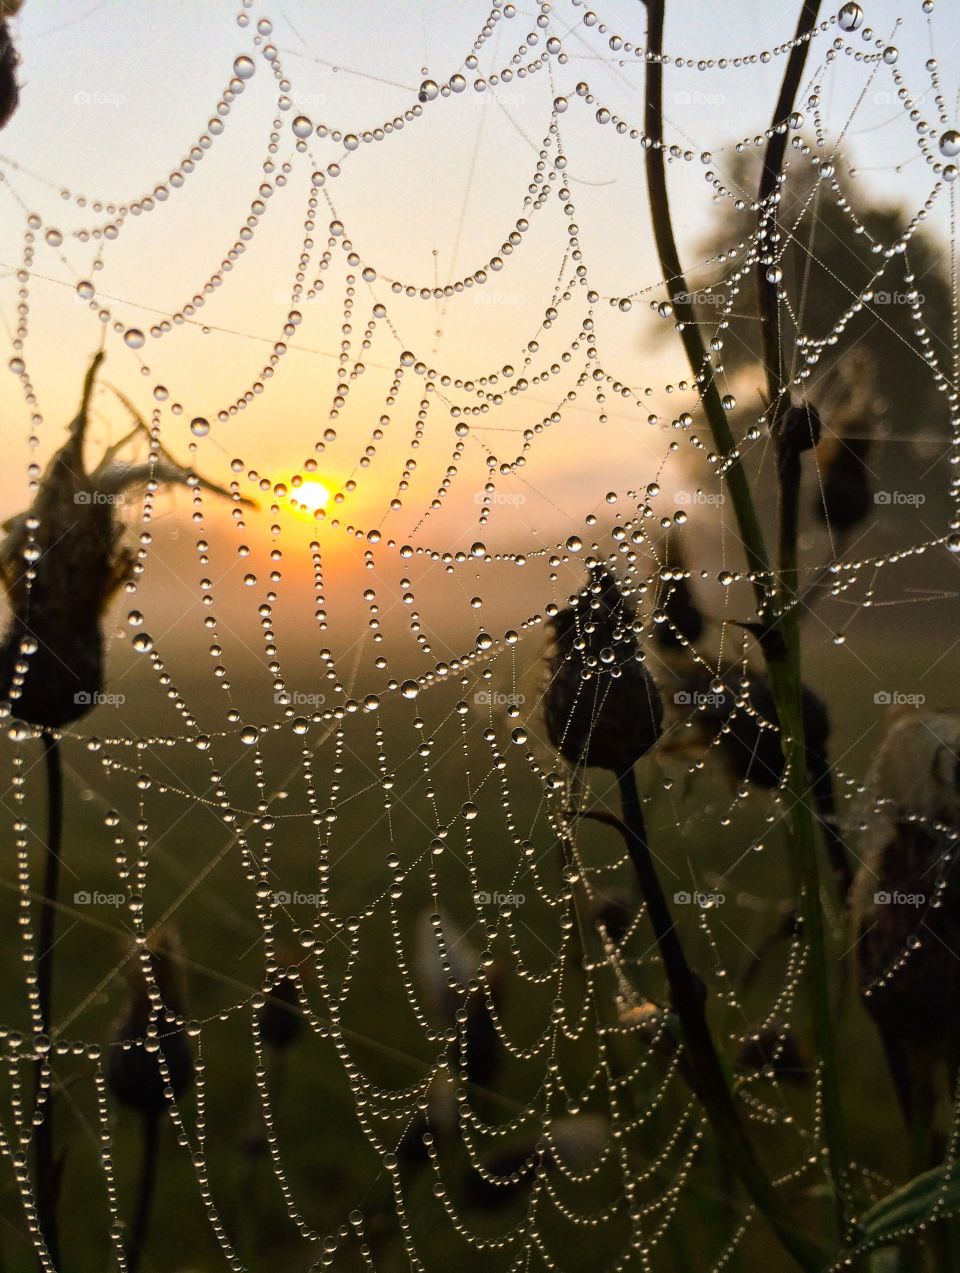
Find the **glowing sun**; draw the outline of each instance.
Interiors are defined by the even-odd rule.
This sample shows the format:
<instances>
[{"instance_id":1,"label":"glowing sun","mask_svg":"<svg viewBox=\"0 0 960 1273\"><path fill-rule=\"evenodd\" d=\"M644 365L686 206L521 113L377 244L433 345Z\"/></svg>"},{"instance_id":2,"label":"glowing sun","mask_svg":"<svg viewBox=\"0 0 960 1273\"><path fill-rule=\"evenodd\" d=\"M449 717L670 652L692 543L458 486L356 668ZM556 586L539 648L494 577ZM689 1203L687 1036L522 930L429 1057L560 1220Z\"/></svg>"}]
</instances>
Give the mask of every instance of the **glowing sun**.
<instances>
[{"instance_id":1,"label":"glowing sun","mask_svg":"<svg viewBox=\"0 0 960 1273\"><path fill-rule=\"evenodd\" d=\"M291 503L298 511L310 516L325 508L332 497L332 492L324 483L318 480L312 479L304 482L292 491L290 497Z\"/></svg>"}]
</instances>

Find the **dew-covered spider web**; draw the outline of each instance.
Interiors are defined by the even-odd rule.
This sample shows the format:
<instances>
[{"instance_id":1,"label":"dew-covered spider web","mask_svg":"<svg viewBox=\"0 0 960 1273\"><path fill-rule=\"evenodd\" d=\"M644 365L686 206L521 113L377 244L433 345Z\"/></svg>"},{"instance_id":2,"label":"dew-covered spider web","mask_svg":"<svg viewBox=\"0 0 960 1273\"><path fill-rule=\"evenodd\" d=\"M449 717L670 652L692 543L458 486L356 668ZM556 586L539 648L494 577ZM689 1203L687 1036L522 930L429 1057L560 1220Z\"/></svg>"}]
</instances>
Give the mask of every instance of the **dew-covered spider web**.
<instances>
[{"instance_id":1,"label":"dew-covered spider web","mask_svg":"<svg viewBox=\"0 0 960 1273\"><path fill-rule=\"evenodd\" d=\"M645 135L646 7L635 3L426 4L56 5L27 1L15 22L22 104L0 137L0 309L10 353L3 389L3 509L16 544L11 599L58 550L33 509L101 347L84 439L87 482L76 508L116 524L114 595L100 599L79 567L61 569L66 612L103 620L104 683L61 729L65 818L50 1022L36 992L47 791L40 732L16 711L38 642L23 638L6 719L4 810L0 1268L127 1269L141 1148L136 1102L123 1099L117 1054L151 1057L164 1082L153 1215L144 1269L705 1270L787 1268L786 1258L727 1165L691 1084L660 958L621 829L617 781L609 769L568 764L543 718L559 666L542 659L556 620L570 610L590 728L611 731L624 651L641 652L665 712L660 740L635 766L651 849L749 1132L784 1197L815 1230L829 1210L820 1074L803 989L808 969L778 732L727 475L745 470L772 544L778 479L760 351L757 272L776 287L777 338L793 402L817 408L823 440L803 458L799 587L821 852L822 900L844 1063L854 1181L864 1210L905 1179L902 1126L869 1000L888 1029L921 983L952 1002L950 855L959 819L955 666L957 386L956 231L960 23L947 0L823 5L787 119L773 114L800 7L667 0L663 138ZM706 362L691 370L654 242L643 170L650 146L664 150L674 225ZM51 1109L62 1147L59 1264L41 1236L32 1148ZM758 205L762 156L777 129L788 138L777 201ZM907 825L923 879L883 868L884 852ZM737 448L721 457L702 406L716 386ZM939 1110L939 1160L952 1162L957 1132L945 1094ZM885 926L887 888L911 895L909 922ZM618 594L608 645L594 639L611 578ZM831 867L845 848L857 877L847 902ZM176 1082L174 1035L193 1059L191 1081Z\"/></svg>"}]
</instances>

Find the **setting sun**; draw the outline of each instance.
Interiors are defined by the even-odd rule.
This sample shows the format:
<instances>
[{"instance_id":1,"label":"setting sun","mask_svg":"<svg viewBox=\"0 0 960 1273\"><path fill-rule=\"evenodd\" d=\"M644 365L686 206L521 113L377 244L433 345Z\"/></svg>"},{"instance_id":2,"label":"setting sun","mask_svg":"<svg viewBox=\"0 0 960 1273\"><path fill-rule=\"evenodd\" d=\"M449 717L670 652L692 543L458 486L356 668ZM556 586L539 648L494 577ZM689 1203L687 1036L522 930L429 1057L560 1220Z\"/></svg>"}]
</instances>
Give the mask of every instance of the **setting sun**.
<instances>
[{"instance_id":1,"label":"setting sun","mask_svg":"<svg viewBox=\"0 0 960 1273\"><path fill-rule=\"evenodd\" d=\"M290 502L298 511L311 515L326 507L332 496L331 490L323 483L317 480L309 480L304 482L290 494Z\"/></svg>"}]
</instances>

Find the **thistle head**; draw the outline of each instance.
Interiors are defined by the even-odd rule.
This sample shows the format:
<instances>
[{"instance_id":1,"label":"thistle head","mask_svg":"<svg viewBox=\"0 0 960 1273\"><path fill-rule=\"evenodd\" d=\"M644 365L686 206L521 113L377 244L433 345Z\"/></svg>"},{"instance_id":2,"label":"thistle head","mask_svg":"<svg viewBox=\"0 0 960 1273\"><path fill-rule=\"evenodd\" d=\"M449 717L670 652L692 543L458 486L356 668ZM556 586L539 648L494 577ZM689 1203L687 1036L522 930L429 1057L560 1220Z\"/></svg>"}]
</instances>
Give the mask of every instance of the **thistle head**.
<instances>
[{"instance_id":1,"label":"thistle head","mask_svg":"<svg viewBox=\"0 0 960 1273\"><path fill-rule=\"evenodd\" d=\"M194 1077L194 1058L183 1021L185 1002L184 983L179 940L174 930L169 927L162 929L137 951L137 962L131 963L127 977L126 1003L114 1029L108 1069L108 1082L118 1101L150 1118L158 1116L171 1100L180 1098L192 1085ZM165 1079L160 1061L162 1055L167 1074Z\"/></svg>"},{"instance_id":2,"label":"thistle head","mask_svg":"<svg viewBox=\"0 0 960 1273\"><path fill-rule=\"evenodd\" d=\"M550 742L569 763L626 772L657 743L661 730L663 710L659 692L645 667L639 642L637 613L624 596L616 576L601 566L594 566L587 587L551 620L551 641L545 655L544 721Z\"/></svg>"}]
</instances>

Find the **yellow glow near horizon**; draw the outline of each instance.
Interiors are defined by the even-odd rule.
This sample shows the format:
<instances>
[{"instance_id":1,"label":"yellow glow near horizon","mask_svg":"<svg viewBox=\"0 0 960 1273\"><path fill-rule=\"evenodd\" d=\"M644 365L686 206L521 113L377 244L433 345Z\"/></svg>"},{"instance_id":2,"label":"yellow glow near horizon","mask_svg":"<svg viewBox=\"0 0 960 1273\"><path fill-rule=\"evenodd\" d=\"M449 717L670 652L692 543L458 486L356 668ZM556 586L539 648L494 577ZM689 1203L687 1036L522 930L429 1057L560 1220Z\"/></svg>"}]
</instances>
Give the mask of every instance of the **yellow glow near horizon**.
<instances>
[{"instance_id":1,"label":"yellow glow near horizon","mask_svg":"<svg viewBox=\"0 0 960 1273\"><path fill-rule=\"evenodd\" d=\"M322 481L312 479L303 482L300 486L293 489L290 494L291 502L295 503L297 510L312 517L318 510L324 509L332 497L332 492Z\"/></svg>"}]
</instances>

